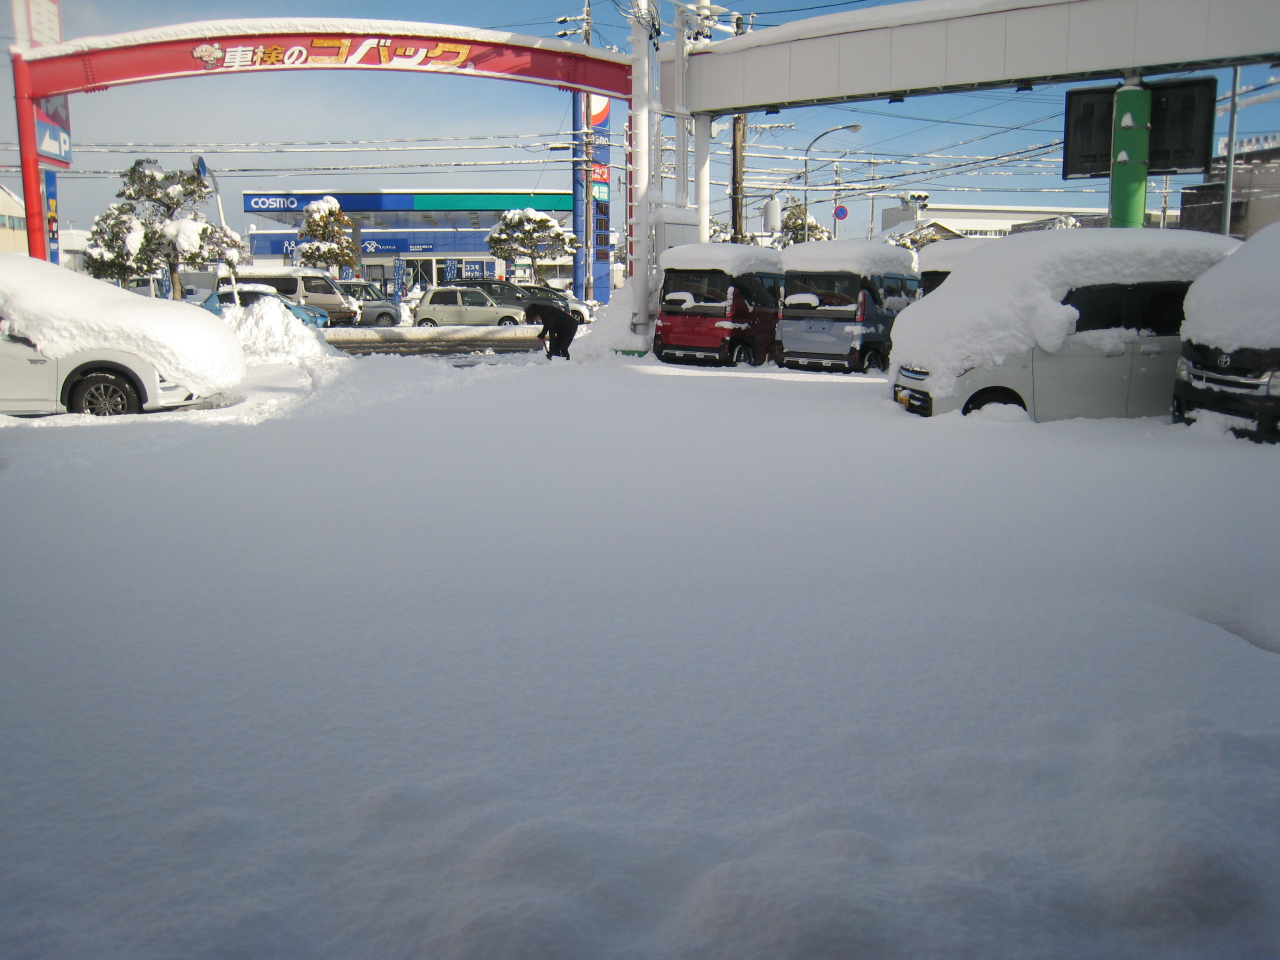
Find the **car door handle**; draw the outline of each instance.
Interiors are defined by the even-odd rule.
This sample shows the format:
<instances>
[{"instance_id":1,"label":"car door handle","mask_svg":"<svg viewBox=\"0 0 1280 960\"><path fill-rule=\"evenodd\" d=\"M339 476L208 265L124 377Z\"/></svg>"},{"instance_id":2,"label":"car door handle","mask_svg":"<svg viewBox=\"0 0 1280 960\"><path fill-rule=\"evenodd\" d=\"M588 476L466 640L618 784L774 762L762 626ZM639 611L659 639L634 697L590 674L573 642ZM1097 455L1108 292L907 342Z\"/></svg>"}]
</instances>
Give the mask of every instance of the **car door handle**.
<instances>
[{"instance_id":1,"label":"car door handle","mask_svg":"<svg viewBox=\"0 0 1280 960\"><path fill-rule=\"evenodd\" d=\"M1109 357L1115 357L1124 355L1127 351L1127 349L1122 349L1120 350L1110 350L1104 351L1103 355Z\"/></svg>"},{"instance_id":2,"label":"car door handle","mask_svg":"<svg viewBox=\"0 0 1280 960\"><path fill-rule=\"evenodd\" d=\"M1154 356L1162 354L1162 347L1158 345L1145 345L1140 347L1140 353L1144 355Z\"/></svg>"}]
</instances>

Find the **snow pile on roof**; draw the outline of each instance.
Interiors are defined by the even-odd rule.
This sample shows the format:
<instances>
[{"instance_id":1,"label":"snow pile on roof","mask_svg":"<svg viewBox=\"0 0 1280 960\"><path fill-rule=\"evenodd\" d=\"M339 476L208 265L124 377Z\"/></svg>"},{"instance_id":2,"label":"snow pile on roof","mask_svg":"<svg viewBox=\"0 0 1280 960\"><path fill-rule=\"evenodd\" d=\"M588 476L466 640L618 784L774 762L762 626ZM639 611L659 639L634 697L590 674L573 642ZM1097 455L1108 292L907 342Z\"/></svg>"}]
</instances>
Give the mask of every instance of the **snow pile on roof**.
<instances>
[{"instance_id":1,"label":"snow pile on roof","mask_svg":"<svg viewBox=\"0 0 1280 960\"><path fill-rule=\"evenodd\" d=\"M0 317L6 322L4 330L30 339L43 354L58 359L85 350L117 350L135 355L154 366L164 377L207 396L237 385L245 375L245 358L238 341L226 326L202 308L179 302L141 297L115 286L21 254L0 255Z\"/></svg>"},{"instance_id":2,"label":"snow pile on roof","mask_svg":"<svg viewBox=\"0 0 1280 960\"><path fill-rule=\"evenodd\" d=\"M863 240L826 240L795 244L784 249L781 254L783 268L787 271L845 271L866 275L889 273L913 273L912 256L910 250L882 242Z\"/></svg>"},{"instance_id":3,"label":"snow pile on roof","mask_svg":"<svg viewBox=\"0 0 1280 960\"><path fill-rule=\"evenodd\" d=\"M659 269L706 270L719 270L731 276L754 272L782 273L782 258L779 251L772 248L730 243L705 243L672 247L662 252L659 258Z\"/></svg>"},{"instance_id":4,"label":"snow pile on roof","mask_svg":"<svg viewBox=\"0 0 1280 960\"><path fill-rule=\"evenodd\" d=\"M261 298L246 308L227 306L222 309L222 319L235 333L247 358L256 363L297 363L342 355L326 343L316 328L310 327L292 314L278 298L268 296Z\"/></svg>"},{"instance_id":5,"label":"snow pile on roof","mask_svg":"<svg viewBox=\"0 0 1280 960\"><path fill-rule=\"evenodd\" d=\"M277 277L286 275L295 276L322 276L331 277L329 271L319 268L310 267L270 266L245 266L237 269L235 274L239 277ZM220 276L229 276L229 271L219 270Z\"/></svg>"},{"instance_id":6,"label":"snow pile on roof","mask_svg":"<svg viewBox=\"0 0 1280 960\"><path fill-rule=\"evenodd\" d=\"M1280 347L1280 223L1275 223L1260 231L1231 256L1200 277L1189 290L1184 305L1185 319L1181 332L1183 339L1229 352L1242 348L1269 349Z\"/></svg>"},{"instance_id":7,"label":"snow pile on roof","mask_svg":"<svg viewBox=\"0 0 1280 960\"><path fill-rule=\"evenodd\" d=\"M1228 255L1240 242L1209 234L1182 230L1091 229L1045 231L1011 236L979 248L959 261L946 283L928 296L906 307L894 323L892 364L926 370L931 374L927 387L936 396L951 396L955 376L978 365L996 365L1008 357L1025 354L1037 345L1049 352L1057 351L1074 328L1079 312L1060 303L1070 290L1079 286L1150 281L1194 280Z\"/></svg>"},{"instance_id":8,"label":"snow pile on roof","mask_svg":"<svg viewBox=\"0 0 1280 960\"><path fill-rule=\"evenodd\" d=\"M923 247L918 251L919 269L921 273L928 271L951 272L958 261L990 241L981 239L962 238L932 242Z\"/></svg>"}]
</instances>

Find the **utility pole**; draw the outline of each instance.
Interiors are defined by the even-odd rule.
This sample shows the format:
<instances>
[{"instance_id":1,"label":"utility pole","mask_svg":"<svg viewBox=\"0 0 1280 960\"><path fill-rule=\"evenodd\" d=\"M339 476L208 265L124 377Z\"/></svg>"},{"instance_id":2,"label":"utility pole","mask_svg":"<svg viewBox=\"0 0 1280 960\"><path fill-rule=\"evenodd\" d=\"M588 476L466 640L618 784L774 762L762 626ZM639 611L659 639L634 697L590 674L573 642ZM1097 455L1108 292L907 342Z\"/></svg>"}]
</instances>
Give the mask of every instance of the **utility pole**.
<instances>
[{"instance_id":1,"label":"utility pole","mask_svg":"<svg viewBox=\"0 0 1280 960\"><path fill-rule=\"evenodd\" d=\"M573 258L573 288L576 295L584 300L591 299L593 292L593 261L592 242L594 234L593 160L590 95L576 90L572 93L573 137L572 172L573 178L573 199L572 228L581 243ZM585 0L581 16L558 18L556 22L561 24L576 22L580 26L559 31L556 36L562 38L580 34L584 45L591 46L592 24L591 0Z\"/></svg>"},{"instance_id":2,"label":"utility pole","mask_svg":"<svg viewBox=\"0 0 1280 960\"><path fill-rule=\"evenodd\" d=\"M1231 220L1231 211L1234 188L1234 172L1236 152L1237 123L1239 83L1239 66L1232 68L1232 84L1227 148L1225 158L1224 197L1221 233L1230 238Z\"/></svg>"},{"instance_id":3,"label":"utility pole","mask_svg":"<svg viewBox=\"0 0 1280 960\"><path fill-rule=\"evenodd\" d=\"M748 116L744 113L734 114L732 131L731 182L732 242L741 244L749 242L746 235L744 216L745 142ZM742 35L745 31L745 23L741 14L734 14L734 35Z\"/></svg>"}]
</instances>

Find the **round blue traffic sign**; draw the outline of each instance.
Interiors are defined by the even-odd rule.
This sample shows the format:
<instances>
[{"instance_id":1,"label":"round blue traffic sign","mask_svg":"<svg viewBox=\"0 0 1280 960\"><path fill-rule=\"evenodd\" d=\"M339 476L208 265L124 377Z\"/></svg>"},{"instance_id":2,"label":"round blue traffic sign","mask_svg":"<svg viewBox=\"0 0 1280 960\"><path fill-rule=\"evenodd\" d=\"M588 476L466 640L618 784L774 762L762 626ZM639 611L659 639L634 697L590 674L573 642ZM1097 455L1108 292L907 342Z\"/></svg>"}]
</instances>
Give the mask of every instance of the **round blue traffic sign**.
<instances>
[{"instance_id":1,"label":"round blue traffic sign","mask_svg":"<svg viewBox=\"0 0 1280 960\"><path fill-rule=\"evenodd\" d=\"M846 207L842 205L834 207L834 216L836 220L842 220L846 219L848 215L848 211Z\"/></svg>"}]
</instances>

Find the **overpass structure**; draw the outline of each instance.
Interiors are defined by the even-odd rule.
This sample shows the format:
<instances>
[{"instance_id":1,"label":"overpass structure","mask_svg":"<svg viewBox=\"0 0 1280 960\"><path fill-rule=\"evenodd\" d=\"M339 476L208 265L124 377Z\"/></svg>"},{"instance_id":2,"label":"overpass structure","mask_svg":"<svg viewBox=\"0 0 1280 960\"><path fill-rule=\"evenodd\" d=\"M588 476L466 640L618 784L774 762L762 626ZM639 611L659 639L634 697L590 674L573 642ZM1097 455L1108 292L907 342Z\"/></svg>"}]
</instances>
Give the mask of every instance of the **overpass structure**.
<instances>
[{"instance_id":1,"label":"overpass structure","mask_svg":"<svg viewBox=\"0 0 1280 960\"><path fill-rule=\"evenodd\" d=\"M694 121L694 207L655 209L656 218L697 225L699 240L709 239L711 119L720 115L836 103L894 99L949 92L1099 79L1137 80L1150 75L1280 60L1280 4L1274 0L917 0L808 19L715 42L683 43L681 33L659 53L660 113ZM679 156L676 170L688 170L686 158Z\"/></svg>"}]
</instances>

